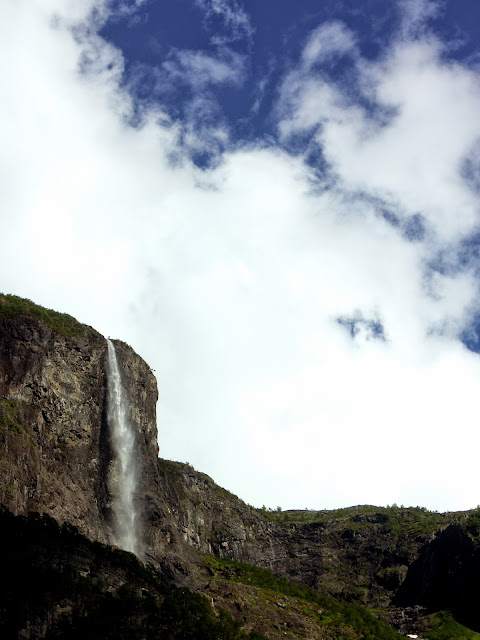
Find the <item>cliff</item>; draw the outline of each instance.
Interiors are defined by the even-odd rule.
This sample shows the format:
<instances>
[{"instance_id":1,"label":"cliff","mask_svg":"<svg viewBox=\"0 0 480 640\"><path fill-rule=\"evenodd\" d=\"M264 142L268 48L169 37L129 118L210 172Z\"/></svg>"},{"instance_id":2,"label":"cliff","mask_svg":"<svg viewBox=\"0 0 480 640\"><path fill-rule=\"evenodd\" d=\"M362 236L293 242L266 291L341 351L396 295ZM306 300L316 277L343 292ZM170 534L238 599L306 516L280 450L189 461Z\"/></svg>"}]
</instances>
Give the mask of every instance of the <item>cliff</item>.
<instances>
[{"instance_id":1,"label":"cliff","mask_svg":"<svg viewBox=\"0 0 480 640\"><path fill-rule=\"evenodd\" d=\"M261 630L271 639L286 632L291 637L343 637L339 620L352 614L338 611L326 620L317 612L339 604L319 604L314 593L373 608L405 633L428 626L428 612L450 607L457 592L452 572L432 567L432 548L455 526L471 541L476 537L470 513L438 514L421 509L358 507L331 512L270 512L254 509L188 465L159 459L155 411L157 396L156 381L149 367L128 345L114 341L123 387L128 399L128 419L135 433L135 451L138 479L134 501L141 524L141 557L177 585L187 586L206 595L217 613L223 607L252 630ZM113 544L112 473L115 460L108 421L107 344L104 336L66 315L50 311L17 297L0 295L0 503L15 517L33 512L50 516L60 525L74 526L90 541ZM473 627L479 627L477 619L468 614L473 605L459 610L459 617ZM476 575L469 574L470 592L476 593ZM440 598L435 586L442 575L442 593L451 595ZM390 637L386 627L370 637ZM262 586L266 580L273 595L268 596ZM244 566L256 566L261 573L254 574ZM350 624L351 638L361 636ZM464 575L455 564L456 577Z\"/></svg>"},{"instance_id":2,"label":"cliff","mask_svg":"<svg viewBox=\"0 0 480 640\"><path fill-rule=\"evenodd\" d=\"M0 420L2 445L0 499L14 514L36 511L48 513L61 522L70 522L92 537L107 541L106 509L108 504L108 493L105 481L109 457L105 419L104 342L99 334L80 325L70 328L70 335L59 331L27 314L17 316L9 308L8 300L4 296L0 301L4 312L0 317Z\"/></svg>"},{"instance_id":3,"label":"cliff","mask_svg":"<svg viewBox=\"0 0 480 640\"><path fill-rule=\"evenodd\" d=\"M108 483L112 454L107 418L106 358L107 352L106 341L100 334L68 317L50 312L43 317L34 313L39 307L16 298L1 296L0 301L0 384L1 470L0 501L16 515L33 511L49 514L61 523L68 522L90 537L107 543L111 538L111 498ZM139 494L148 494L149 475L158 455L155 408L157 390L155 378L143 360L124 344L117 341L118 360L126 386L135 396L135 402L129 403L131 420L138 435L136 451L139 465L143 470Z\"/></svg>"}]
</instances>

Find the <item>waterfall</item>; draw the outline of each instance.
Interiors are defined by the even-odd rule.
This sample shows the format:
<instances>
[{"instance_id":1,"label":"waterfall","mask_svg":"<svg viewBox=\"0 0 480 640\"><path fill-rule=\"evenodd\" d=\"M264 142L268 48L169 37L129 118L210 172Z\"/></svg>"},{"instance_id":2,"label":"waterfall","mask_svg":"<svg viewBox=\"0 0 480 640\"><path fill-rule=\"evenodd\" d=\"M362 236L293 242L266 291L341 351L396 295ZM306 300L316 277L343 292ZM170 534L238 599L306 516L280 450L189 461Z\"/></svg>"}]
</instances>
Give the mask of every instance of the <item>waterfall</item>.
<instances>
[{"instance_id":1,"label":"waterfall","mask_svg":"<svg viewBox=\"0 0 480 640\"><path fill-rule=\"evenodd\" d=\"M127 407L118 365L115 348L111 341L107 339L108 349L108 367L107 371L108 387L108 421L111 433L112 446L115 457L111 482L111 488L113 496L114 536L114 544L126 550L138 554L138 545L134 499L137 478L135 460L135 434L127 416Z\"/></svg>"}]
</instances>

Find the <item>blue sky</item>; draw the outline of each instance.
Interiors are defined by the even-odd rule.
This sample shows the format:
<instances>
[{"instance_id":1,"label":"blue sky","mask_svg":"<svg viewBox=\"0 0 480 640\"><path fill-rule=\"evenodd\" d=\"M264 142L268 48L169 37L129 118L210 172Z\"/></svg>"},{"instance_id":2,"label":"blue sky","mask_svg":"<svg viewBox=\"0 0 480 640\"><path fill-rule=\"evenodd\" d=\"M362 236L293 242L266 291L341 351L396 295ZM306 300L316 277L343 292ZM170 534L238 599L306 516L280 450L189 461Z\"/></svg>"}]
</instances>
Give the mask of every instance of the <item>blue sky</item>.
<instances>
[{"instance_id":1,"label":"blue sky","mask_svg":"<svg viewBox=\"0 0 480 640\"><path fill-rule=\"evenodd\" d=\"M0 241L1 289L71 314L106 334L129 342L156 371L159 387L158 422L161 456L189 462L254 506L331 508L364 503L420 505L439 510L467 509L479 503L477 478L479 359L480 129L479 26L473 2L429 0L342 2L242 2L238 0L84 0L11 0L0 7L1 210L3 231Z\"/></svg>"},{"instance_id":2,"label":"blue sky","mask_svg":"<svg viewBox=\"0 0 480 640\"><path fill-rule=\"evenodd\" d=\"M359 58L372 62L381 60L395 41L409 27L413 36L432 32L446 44L442 56L444 60L459 61L469 65L478 61L477 45L480 33L472 1L418 3L393 0L335 1L320 2L312 0L243 3L221 0L181 0L160 2L150 1L141 2L133 13L112 12L99 32L102 36L122 51L125 67L123 81L139 105L155 100L177 122L188 122L200 127L207 127L220 120L228 128L233 145L261 139L278 142L276 109L282 78L300 62L305 41L323 24L340 24L344 37L350 37L356 51L334 51L336 36L332 33L330 54L313 65L317 74L348 88L350 100L365 104L365 97L356 85L358 78L357 62ZM226 143L222 140L208 155L192 153L194 161L203 166L216 162ZM309 139L290 140L289 151L303 151ZM200 98L203 106L195 108L194 102ZM223 75L219 64L224 64Z\"/></svg>"}]
</instances>

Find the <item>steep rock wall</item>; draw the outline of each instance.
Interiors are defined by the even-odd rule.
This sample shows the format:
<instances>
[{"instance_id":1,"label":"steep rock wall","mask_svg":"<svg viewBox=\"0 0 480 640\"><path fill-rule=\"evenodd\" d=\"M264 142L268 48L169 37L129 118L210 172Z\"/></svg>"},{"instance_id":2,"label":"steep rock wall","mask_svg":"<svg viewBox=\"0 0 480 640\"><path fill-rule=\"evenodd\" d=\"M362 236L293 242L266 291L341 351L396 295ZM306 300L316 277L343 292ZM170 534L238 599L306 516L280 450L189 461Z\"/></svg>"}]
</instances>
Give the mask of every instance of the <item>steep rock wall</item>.
<instances>
[{"instance_id":1,"label":"steep rock wall","mask_svg":"<svg viewBox=\"0 0 480 640\"><path fill-rule=\"evenodd\" d=\"M108 492L105 481L110 452L106 427L105 361L105 342L96 332L86 330L72 337L63 336L43 324L24 318L2 318L0 320L0 384L1 468L0 500L15 514L37 511L49 513L60 522L67 521L77 526L87 535L106 541L105 509L108 502Z\"/></svg>"},{"instance_id":2,"label":"steep rock wall","mask_svg":"<svg viewBox=\"0 0 480 640\"><path fill-rule=\"evenodd\" d=\"M111 538L112 504L108 479L112 457L107 412L108 395L106 373L107 348L105 339L95 331L80 324L76 335L65 336L41 322L20 316L14 318L0 317L0 501L15 514L23 514L33 511L49 514L59 522L69 522L90 537L107 543ZM136 433L137 466L143 471L139 474L138 496L149 496L158 455L155 410L157 391L155 378L145 362L125 344L116 341L117 358L129 399L129 418ZM142 501L137 497L139 511L143 511Z\"/></svg>"}]
</instances>

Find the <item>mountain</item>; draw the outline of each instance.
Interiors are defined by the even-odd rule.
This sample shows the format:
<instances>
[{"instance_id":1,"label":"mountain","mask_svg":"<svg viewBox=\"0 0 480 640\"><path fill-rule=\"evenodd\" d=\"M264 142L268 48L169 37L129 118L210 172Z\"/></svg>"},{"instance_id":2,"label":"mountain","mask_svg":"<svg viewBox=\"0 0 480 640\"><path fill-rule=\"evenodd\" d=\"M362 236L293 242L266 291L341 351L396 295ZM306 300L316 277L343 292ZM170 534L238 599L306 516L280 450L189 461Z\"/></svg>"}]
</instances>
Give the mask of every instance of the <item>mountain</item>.
<instances>
[{"instance_id":1,"label":"mountain","mask_svg":"<svg viewBox=\"0 0 480 640\"><path fill-rule=\"evenodd\" d=\"M397 638L397 630L430 638L480 638L479 577L480 511L437 514L421 508L358 506L336 511L274 511L254 509L190 465L159 459L155 411L157 396L156 380L149 366L124 342L113 340L129 423L135 435L134 464L137 471L133 505L138 522L138 558L116 547L115 517L118 465L109 421L108 350L106 338L67 315L48 310L16 296L0 295L0 490L2 546L0 637L54 638L79 636L145 638L244 638Z\"/></svg>"}]
</instances>

